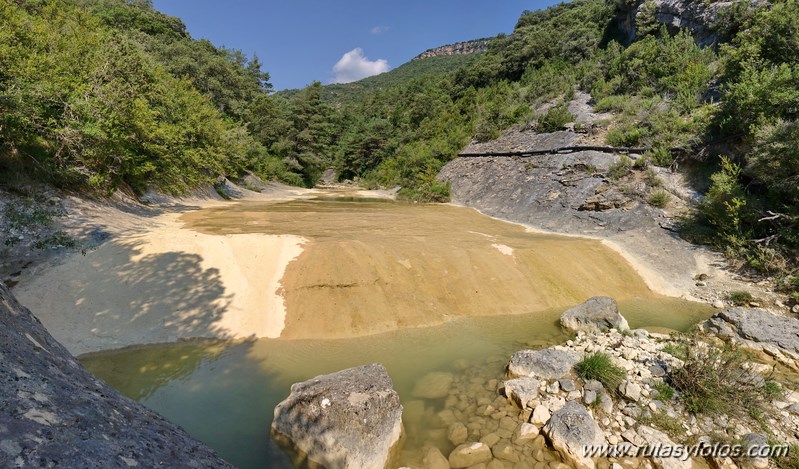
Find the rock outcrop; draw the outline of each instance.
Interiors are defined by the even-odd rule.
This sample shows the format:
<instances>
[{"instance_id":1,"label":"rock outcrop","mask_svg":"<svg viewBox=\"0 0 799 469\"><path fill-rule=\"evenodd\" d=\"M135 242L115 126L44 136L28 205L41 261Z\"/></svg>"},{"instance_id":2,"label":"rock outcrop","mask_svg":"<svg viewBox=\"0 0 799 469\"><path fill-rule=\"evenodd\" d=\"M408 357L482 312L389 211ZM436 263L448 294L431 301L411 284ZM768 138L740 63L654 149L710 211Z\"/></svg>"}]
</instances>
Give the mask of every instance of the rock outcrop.
<instances>
[{"instance_id":1,"label":"rock outcrop","mask_svg":"<svg viewBox=\"0 0 799 469\"><path fill-rule=\"evenodd\" d=\"M739 307L726 310L718 313L704 323L704 329L721 337L735 342L747 348L763 352L778 359L785 364L799 369L799 320L789 317L775 315L761 309Z\"/></svg>"},{"instance_id":2,"label":"rock outcrop","mask_svg":"<svg viewBox=\"0 0 799 469\"><path fill-rule=\"evenodd\" d=\"M415 57L413 60L417 60L434 57L457 55L462 55L478 53L485 51L492 40L492 38L487 38L483 39L479 39L452 44L429 49Z\"/></svg>"},{"instance_id":3,"label":"rock outcrop","mask_svg":"<svg viewBox=\"0 0 799 469\"><path fill-rule=\"evenodd\" d=\"M402 406L388 374L381 364L372 364L317 377L310 380L292 385L290 395L275 408L272 429L273 438L284 447L295 452L299 462L317 464L329 469L343 468L382 469L388 465L398 449L402 436Z\"/></svg>"},{"instance_id":4,"label":"rock outcrop","mask_svg":"<svg viewBox=\"0 0 799 469\"><path fill-rule=\"evenodd\" d=\"M560 320L561 326L572 332L603 332L612 329L616 329L620 331L624 331L629 329L629 325L627 321L619 312L617 303L615 299L608 297L594 297L581 304L568 310L561 315Z\"/></svg>"},{"instance_id":5,"label":"rock outcrop","mask_svg":"<svg viewBox=\"0 0 799 469\"><path fill-rule=\"evenodd\" d=\"M553 446L565 460L571 463L578 469L594 469L595 464L585 453L585 447L590 446L596 446L604 444L605 440L603 432L584 406L572 400L562 408L555 412L544 427L543 431Z\"/></svg>"},{"instance_id":6,"label":"rock outcrop","mask_svg":"<svg viewBox=\"0 0 799 469\"><path fill-rule=\"evenodd\" d=\"M716 26L721 12L732 5L732 1L721 1L707 2L688 0L639 0L631 1L619 0L617 10L619 27L628 42L639 39L642 33L639 29L644 25L651 30L664 26L673 34L680 30L687 30L701 47L716 44L719 40Z\"/></svg>"},{"instance_id":7,"label":"rock outcrop","mask_svg":"<svg viewBox=\"0 0 799 469\"><path fill-rule=\"evenodd\" d=\"M141 405L125 397L89 373L45 329L29 310L20 305L5 286L0 283L0 375L0 467L156 467L227 468L232 466L218 457L213 450L193 439L181 428Z\"/></svg>"}]
</instances>

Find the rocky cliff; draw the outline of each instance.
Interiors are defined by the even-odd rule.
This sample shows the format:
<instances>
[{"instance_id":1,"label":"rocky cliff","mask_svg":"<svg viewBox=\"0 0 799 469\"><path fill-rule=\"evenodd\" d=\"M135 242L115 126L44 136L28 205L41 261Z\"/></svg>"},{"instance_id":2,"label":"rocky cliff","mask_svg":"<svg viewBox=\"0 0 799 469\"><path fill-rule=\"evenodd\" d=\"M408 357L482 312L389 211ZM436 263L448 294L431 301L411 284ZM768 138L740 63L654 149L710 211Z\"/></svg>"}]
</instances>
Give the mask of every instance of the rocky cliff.
<instances>
[{"instance_id":1,"label":"rocky cliff","mask_svg":"<svg viewBox=\"0 0 799 469\"><path fill-rule=\"evenodd\" d=\"M413 59L414 60L443 56L462 55L477 53L485 51L492 39L490 38L484 38L451 44L427 50Z\"/></svg>"},{"instance_id":2,"label":"rocky cliff","mask_svg":"<svg viewBox=\"0 0 799 469\"><path fill-rule=\"evenodd\" d=\"M192 438L182 429L141 405L125 397L86 371L45 329L29 310L19 304L4 284L0 283L0 431L0 467L54 467L77 468L100 467L148 467L227 468L232 466L218 457L210 448Z\"/></svg>"},{"instance_id":3,"label":"rocky cliff","mask_svg":"<svg viewBox=\"0 0 799 469\"><path fill-rule=\"evenodd\" d=\"M631 42L652 29L656 29L664 25L672 34L683 29L691 33L699 45L705 46L715 44L719 42L717 24L723 11L734 4L730 1L665 0L618 0L618 21L620 29L626 37L627 42Z\"/></svg>"}]
</instances>

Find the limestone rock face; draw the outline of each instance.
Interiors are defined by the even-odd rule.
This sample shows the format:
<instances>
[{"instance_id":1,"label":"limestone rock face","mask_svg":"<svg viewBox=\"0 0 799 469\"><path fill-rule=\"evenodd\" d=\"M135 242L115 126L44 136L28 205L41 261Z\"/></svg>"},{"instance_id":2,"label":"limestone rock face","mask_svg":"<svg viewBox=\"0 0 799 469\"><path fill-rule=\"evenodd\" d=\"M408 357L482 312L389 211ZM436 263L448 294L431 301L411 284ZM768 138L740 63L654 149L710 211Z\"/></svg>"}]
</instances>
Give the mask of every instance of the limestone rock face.
<instances>
[{"instance_id":1,"label":"limestone rock face","mask_svg":"<svg viewBox=\"0 0 799 469\"><path fill-rule=\"evenodd\" d=\"M561 315L560 320L561 325L566 329L573 332L583 331L586 332L602 332L614 329L621 331L629 330L629 325L627 321L619 312L617 303L614 298L600 296L588 299L587 301L575 307L568 310Z\"/></svg>"},{"instance_id":2,"label":"limestone rock face","mask_svg":"<svg viewBox=\"0 0 799 469\"><path fill-rule=\"evenodd\" d=\"M205 445L193 439L182 429L141 405L125 397L89 373L45 329L29 310L20 305L6 287L0 282L0 403L0 467L160 467L233 468Z\"/></svg>"},{"instance_id":3,"label":"limestone rock face","mask_svg":"<svg viewBox=\"0 0 799 469\"><path fill-rule=\"evenodd\" d=\"M799 360L799 319L775 315L761 309L738 307L719 312L704 323L704 328L709 331L726 339L731 339L748 348L764 351L775 356L784 355L794 360Z\"/></svg>"},{"instance_id":4,"label":"limestone rock face","mask_svg":"<svg viewBox=\"0 0 799 469\"><path fill-rule=\"evenodd\" d=\"M387 466L398 448L402 435L402 407L392 382L384 367L379 364L372 364L317 377L310 380L292 385L290 395L275 408L271 434L278 443L295 451L301 459L324 466L328 469L347 468L382 469Z\"/></svg>"},{"instance_id":5,"label":"limestone rock face","mask_svg":"<svg viewBox=\"0 0 799 469\"><path fill-rule=\"evenodd\" d=\"M579 469L595 469L594 461L584 455L584 448L589 445L600 445L604 443L603 432L584 406L572 400L561 409L555 412L544 427L543 431L554 447L566 461L572 464Z\"/></svg>"},{"instance_id":6,"label":"limestone rock face","mask_svg":"<svg viewBox=\"0 0 799 469\"><path fill-rule=\"evenodd\" d=\"M475 40L467 41L442 46L428 50L416 56L413 60L419 60L427 58L456 55L465 55L477 53L485 51L487 49L491 39L479 39Z\"/></svg>"},{"instance_id":7,"label":"limestone rock face","mask_svg":"<svg viewBox=\"0 0 799 469\"><path fill-rule=\"evenodd\" d=\"M559 379L565 376L570 372L572 368L581 358L577 353L552 349L546 349L542 350L524 350L514 353L510 361L508 368L509 375L515 377L534 377L542 379Z\"/></svg>"},{"instance_id":8,"label":"limestone rock face","mask_svg":"<svg viewBox=\"0 0 799 469\"><path fill-rule=\"evenodd\" d=\"M629 43L642 36L635 26L643 21L653 23L653 27L666 26L669 31L674 33L680 30L687 30L699 45L706 46L717 43L719 39L714 27L722 11L735 3L730 1L710 2L698 2L690 0L639 0L635 2L618 1L620 6L618 19L620 28L625 34ZM755 0L754 4L764 3Z\"/></svg>"}]
</instances>

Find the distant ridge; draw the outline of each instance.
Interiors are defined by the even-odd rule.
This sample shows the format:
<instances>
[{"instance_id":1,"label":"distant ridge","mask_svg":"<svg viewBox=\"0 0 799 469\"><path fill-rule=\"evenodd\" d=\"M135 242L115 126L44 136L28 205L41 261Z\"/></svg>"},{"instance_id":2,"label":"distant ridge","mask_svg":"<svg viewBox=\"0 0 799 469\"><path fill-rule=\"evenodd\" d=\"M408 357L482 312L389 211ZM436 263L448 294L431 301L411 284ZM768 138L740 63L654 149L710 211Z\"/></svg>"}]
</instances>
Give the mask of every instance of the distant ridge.
<instances>
[{"instance_id":1,"label":"distant ridge","mask_svg":"<svg viewBox=\"0 0 799 469\"><path fill-rule=\"evenodd\" d=\"M489 44L495 38L483 38L446 45L430 49L420 54L411 60L416 60L435 57L458 55L465 55L483 52L487 49Z\"/></svg>"}]
</instances>

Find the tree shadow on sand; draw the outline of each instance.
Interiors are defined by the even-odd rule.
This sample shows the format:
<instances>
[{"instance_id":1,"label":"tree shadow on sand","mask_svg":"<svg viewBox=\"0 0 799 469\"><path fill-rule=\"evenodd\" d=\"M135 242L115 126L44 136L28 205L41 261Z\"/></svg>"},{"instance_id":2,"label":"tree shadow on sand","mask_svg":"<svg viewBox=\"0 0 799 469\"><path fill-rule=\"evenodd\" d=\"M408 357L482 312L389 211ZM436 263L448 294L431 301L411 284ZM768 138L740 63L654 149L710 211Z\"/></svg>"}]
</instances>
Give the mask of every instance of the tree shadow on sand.
<instances>
[{"instance_id":1,"label":"tree shadow on sand","mask_svg":"<svg viewBox=\"0 0 799 469\"><path fill-rule=\"evenodd\" d=\"M201 256L182 252L168 252L142 255L139 243L121 243L112 241L103 247L104 255L86 255L85 260L89 267L63 273L65 278L59 288L60 297L55 300L54 309L65 310L74 320L67 324L64 331L52 331L58 338L67 343L80 344L75 351L79 353L92 350L117 348L137 344L173 342L181 338L208 338L229 339L231 334L218 324L231 305L232 295L227 293L217 268L203 268Z\"/></svg>"}]
</instances>

